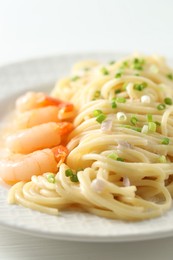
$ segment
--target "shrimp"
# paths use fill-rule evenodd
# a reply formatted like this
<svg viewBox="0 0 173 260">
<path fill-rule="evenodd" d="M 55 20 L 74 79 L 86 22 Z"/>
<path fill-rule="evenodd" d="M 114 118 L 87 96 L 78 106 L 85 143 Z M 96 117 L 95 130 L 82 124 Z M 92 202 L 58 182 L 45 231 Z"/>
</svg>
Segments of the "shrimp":
<svg viewBox="0 0 173 260">
<path fill-rule="evenodd" d="M 16 109 L 21 112 L 27 111 L 33 109 L 49 106 L 56 106 L 60 109 L 63 108 L 65 112 L 69 112 L 73 110 L 74 108 L 73 104 L 51 97 L 42 92 L 27 92 L 26 94 L 18 98 L 16 102 Z"/>
<path fill-rule="evenodd" d="M 58 145 L 63 142 L 68 134 L 72 131 L 73 127 L 72 123 L 64 122 L 55 123 L 53 122 L 48 122 L 50 123 L 43 124 L 19 131 L 15 133 L 8 136 L 6 140 L 6 145 L 12 152 L 17 153 L 27 154 L 32 152 L 46 148 L 51 148 Z"/>
<path fill-rule="evenodd" d="M 17 117 L 15 121 L 15 128 L 19 129 L 30 128 L 34 126 L 50 122 L 59 122 L 62 120 L 68 120 L 70 121 L 74 118 L 75 112 L 74 110 L 70 112 L 65 112 L 64 109 L 59 109 L 58 107 L 54 106 L 49 106 L 47 107 L 46 107 L 35 109 L 21 113 L 17 114 Z"/>
<path fill-rule="evenodd" d="M 30 154 L 24 155 L 15 155 L 13 154 L 8 156 L 8 158 L 2 159 L 0 161 L 0 178 L 5 182 L 9 184 L 13 184 L 19 181 L 30 181 L 32 176 L 35 175 L 41 175 L 44 173 L 49 172 L 56 173 L 60 164 L 63 163 L 68 153 L 68 151 L 66 147 L 61 145 L 58 146 L 51 149 L 45 149 L 36 151 Z"/>
</svg>

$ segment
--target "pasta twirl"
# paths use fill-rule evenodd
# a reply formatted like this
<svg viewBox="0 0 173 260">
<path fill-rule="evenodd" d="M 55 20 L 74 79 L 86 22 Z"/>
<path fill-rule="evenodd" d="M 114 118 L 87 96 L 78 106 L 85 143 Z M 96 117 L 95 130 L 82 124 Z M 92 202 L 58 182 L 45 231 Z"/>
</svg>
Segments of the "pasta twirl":
<svg viewBox="0 0 173 260">
<path fill-rule="evenodd" d="M 92 61 L 87 61 L 76 64 L 72 70 L 72 75 L 58 82 L 52 92 L 52 96 L 71 102 L 75 105 L 78 113 L 74 121 L 74 129 L 68 137 L 67 147 L 70 152 L 65 163 L 61 164 L 57 174 L 53 175 L 46 173 L 42 176 L 33 176 L 30 183 L 19 183 L 14 186 L 9 193 L 9 202 L 21 204 L 28 207 L 52 214 L 58 214 L 58 209 L 63 210 L 71 208 L 81 209 L 103 217 L 125 220 L 141 220 L 156 217 L 161 215 L 170 209 L 172 203 L 173 187 L 173 100 L 173 72 L 161 57 L 133 55 L 118 61 L 104 64 Z"/>
</svg>

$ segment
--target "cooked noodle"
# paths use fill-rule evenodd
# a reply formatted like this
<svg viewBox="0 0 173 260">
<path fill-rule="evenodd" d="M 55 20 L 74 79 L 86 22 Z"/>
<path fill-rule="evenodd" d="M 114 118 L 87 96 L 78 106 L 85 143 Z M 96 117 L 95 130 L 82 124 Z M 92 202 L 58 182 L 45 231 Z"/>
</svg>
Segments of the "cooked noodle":
<svg viewBox="0 0 173 260">
<path fill-rule="evenodd" d="M 70 135 L 67 147 L 70 151 L 65 164 L 61 164 L 58 172 L 51 183 L 48 179 L 49 172 L 41 176 L 33 176 L 30 183 L 16 183 L 9 192 L 9 202 L 21 204 L 27 207 L 51 214 L 58 214 L 59 209 L 81 209 L 103 217 L 125 220 L 139 220 L 151 218 L 161 215 L 171 208 L 173 189 L 172 175 L 173 171 L 173 108 L 172 104 L 173 94 L 173 73 L 162 58 L 154 56 L 140 56 L 134 55 L 110 64 L 102 64 L 92 61 L 78 63 L 73 68 L 71 76 L 59 81 L 52 92 L 53 96 L 73 103 L 78 110 L 78 114 L 74 121 L 75 128 Z M 67 176 L 68 169 L 73 176 Z M 76 173 L 76 180 L 72 179 Z"/>
</svg>

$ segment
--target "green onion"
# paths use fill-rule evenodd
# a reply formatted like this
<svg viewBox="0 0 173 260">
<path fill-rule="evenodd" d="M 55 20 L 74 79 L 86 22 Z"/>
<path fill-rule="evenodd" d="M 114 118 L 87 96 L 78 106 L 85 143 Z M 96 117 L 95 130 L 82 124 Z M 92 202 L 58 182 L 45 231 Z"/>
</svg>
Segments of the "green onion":
<svg viewBox="0 0 173 260">
<path fill-rule="evenodd" d="M 104 67 L 101 69 L 101 73 L 104 75 L 109 75 L 109 71 Z"/>
<path fill-rule="evenodd" d="M 128 83 L 124 83 L 122 87 L 122 90 L 126 91 L 126 90 Z"/>
<path fill-rule="evenodd" d="M 79 76 L 75 76 L 71 78 L 71 81 L 77 81 L 80 77 Z"/>
<path fill-rule="evenodd" d="M 71 169 L 67 169 L 65 172 L 66 177 L 69 177 L 73 175 L 73 171 Z"/>
<path fill-rule="evenodd" d="M 55 183 L 55 175 L 51 173 L 50 174 L 46 174 L 48 175 L 46 176 L 49 183 Z"/>
<path fill-rule="evenodd" d="M 135 58 L 133 61 L 133 68 L 136 70 L 141 70 L 144 68 L 142 66 L 144 65 L 145 61 L 144 59 Z"/>
<path fill-rule="evenodd" d="M 95 91 L 94 95 L 94 99 L 99 98 L 101 95 L 101 91 L 97 90 L 98 91 Z"/>
<path fill-rule="evenodd" d="M 136 124 L 138 121 L 137 117 L 133 116 L 132 116 L 130 120 L 130 121 L 133 125 L 137 125 Z"/>
<path fill-rule="evenodd" d="M 118 72 L 117 74 L 116 72 L 115 78 L 120 78 L 122 76 L 122 72 Z"/>
<path fill-rule="evenodd" d="M 136 84 L 134 85 L 134 89 L 138 91 L 143 91 L 143 89 L 147 87 L 147 83 L 146 82 L 142 82 L 144 83 Z"/>
<path fill-rule="evenodd" d="M 126 128 L 139 132 L 141 132 L 142 129 L 140 127 L 136 127 L 129 125 L 122 125 L 120 126 Z"/>
<path fill-rule="evenodd" d="M 149 114 L 147 116 L 147 120 L 148 122 L 152 122 L 153 121 L 152 116 L 153 115 Z"/>
<path fill-rule="evenodd" d="M 117 160 L 118 156 L 116 153 L 112 153 L 108 155 L 108 159 L 109 158 L 116 160 Z"/>
<path fill-rule="evenodd" d="M 93 116 L 96 117 L 104 112 L 101 111 L 103 110 L 94 110 L 93 112 Z"/>
<path fill-rule="evenodd" d="M 170 141 L 169 138 L 165 137 L 166 138 L 163 138 L 161 143 L 165 145 L 168 145 Z"/>
<path fill-rule="evenodd" d="M 124 162 L 124 159 L 120 157 L 118 157 L 117 160 L 118 161 Z"/>
<path fill-rule="evenodd" d="M 111 61 L 110 60 L 109 65 L 111 65 L 115 64 L 116 61 Z"/>
<path fill-rule="evenodd" d="M 88 67 L 82 69 L 85 71 L 89 71 L 91 69 Z"/>
<path fill-rule="evenodd" d="M 116 89 L 115 92 L 115 94 L 117 94 L 121 93 L 121 89 Z"/>
<path fill-rule="evenodd" d="M 149 122 L 148 125 L 148 130 L 152 132 L 156 132 L 156 128 L 157 128 L 156 124 L 153 122 Z"/>
<path fill-rule="evenodd" d="M 167 78 L 171 80 L 173 80 L 173 74 L 171 73 L 170 73 L 166 75 Z"/>
<path fill-rule="evenodd" d="M 139 73 L 135 73 L 134 76 L 140 76 L 140 74 Z"/>
<path fill-rule="evenodd" d="M 126 98 L 122 97 L 117 97 L 116 100 L 118 103 L 125 103 L 126 102 Z"/>
<path fill-rule="evenodd" d="M 155 121 L 155 122 L 157 126 L 161 126 L 161 123 L 157 121 Z"/>
<path fill-rule="evenodd" d="M 157 107 L 158 110 L 164 110 L 166 107 L 166 105 L 164 104 L 159 104 Z"/>
<path fill-rule="evenodd" d="M 74 174 L 70 176 L 70 180 L 73 182 L 79 182 L 77 175 L 78 174 Z"/>
<path fill-rule="evenodd" d="M 112 100 L 112 106 L 113 110 L 115 108 L 117 108 L 117 104 L 116 104 L 115 100 Z"/>
<path fill-rule="evenodd" d="M 122 69 L 128 68 L 129 64 L 128 61 L 124 61 L 121 66 L 121 70 Z"/>
<path fill-rule="evenodd" d="M 101 123 L 106 119 L 106 115 L 102 113 L 103 114 L 101 114 L 96 117 L 96 121 L 99 123 Z"/>
<path fill-rule="evenodd" d="M 163 155 L 162 154 L 159 158 L 159 162 L 162 163 L 166 163 L 167 161 L 165 156 Z"/>
<path fill-rule="evenodd" d="M 70 180 L 73 182 L 78 182 L 79 181 L 76 173 L 75 175 L 71 169 L 67 169 L 65 172 L 66 177 L 70 177 Z"/>
<path fill-rule="evenodd" d="M 108 155 L 108 158 L 110 158 L 114 160 L 121 161 L 123 162 L 125 160 L 123 158 L 119 157 L 118 156 L 116 153 L 112 153 Z"/>
<path fill-rule="evenodd" d="M 172 105 L 173 102 L 172 99 L 167 97 L 167 98 L 164 99 L 164 103 L 168 105 Z"/>
</svg>

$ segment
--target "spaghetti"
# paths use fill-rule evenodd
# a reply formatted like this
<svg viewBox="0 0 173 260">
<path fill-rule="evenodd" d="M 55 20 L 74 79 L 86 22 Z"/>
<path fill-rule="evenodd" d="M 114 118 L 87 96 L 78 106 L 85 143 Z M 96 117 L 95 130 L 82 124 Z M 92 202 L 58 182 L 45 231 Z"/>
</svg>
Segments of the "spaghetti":
<svg viewBox="0 0 173 260">
<path fill-rule="evenodd" d="M 154 56 L 147 56 L 133 55 L 124 59 L 106 64 L 100 64 L 94 61 L 87 61 L 78 63 L 73 67 L 72 75 L 58 82 L 52 92 L 52 96 L 57 97 L 63 100 L 72 102 L 79 112 L 74 121 L 74 130 L 69 134 L 67 147 L 70 152 L 65 163 L 61 164 L 57 174 L 46 173 L 41 176 L 33 176 L 30 182 L 19 182 L 11 188 L 8 199 L 10 203 L 17 203 L 30 208 L 51 214 L 58 214 L 59 210 L 72 209 L 81 209 L 103 217 L 125 220 L 141 220 L 156 217 L 161 215 L 170 209 L 172 203 L 173 189 L 173 116 L 173 73 L 162 58 Z"/>
</svg>

